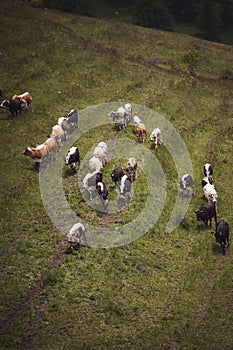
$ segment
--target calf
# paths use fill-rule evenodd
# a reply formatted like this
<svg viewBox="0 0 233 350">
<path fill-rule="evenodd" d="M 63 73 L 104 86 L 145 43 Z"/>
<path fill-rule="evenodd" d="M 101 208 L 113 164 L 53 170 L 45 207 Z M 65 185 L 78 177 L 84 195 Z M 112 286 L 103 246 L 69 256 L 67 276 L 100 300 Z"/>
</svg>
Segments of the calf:
<svg viewBox="0 0 233 350">
<path fill-rule="evenodd" d="M 216 225 L 217 223 L 217 217 L 215 203 L 209 202 L 209 203 L 202 205 L 201 206 L 198 211 L 194 211 L 196 215 L 197 219 L 197 221 L 203 221 L 207 228 L 208 226 L 208 220 L 210 228 L 212 225 L 212 218 L 216 219 L 215 220 Z"/>
<path fill-rule="evenodd" d="M 130 157 L 132 158 L 129 158 L 125 166 L 126 172 L 130 177 L 130 179 L 132 175 L 132 181 L 135 181 L 137 178 L 137 162 L 135 158 L 134 157 Z"/>
<path fill-rule="evenodd" d="M 162 131 L 158 128 L 155 128 L 150 135 L 150 140 L 154 143 L 155 147 L 155 149 L 157 149 L 158 145 L 162 145 L 163 143 L 161 132 Z"/>
<path fill-rule="evenodd" d="M 136 136 L 143 142 L 141 143 L 144 143 L 146 136 L 147 133 L 145 125 L 143 123 L 139 123 L 136 128 L 135 131 Z"/>
<path fill-rule="evenodd" d="M 81 246 L 81 240 L 83 237 L 84 243 L 84 245 L 87 245 L 84 225 L 80 223 L 75 223 L 70 230 L 67 235 L 67 239 L 70 245 L 69 249 L 73 250 L 76 245 Z"/>
<path fill-rule="evenodd" d="M 80 164 L 80 155 L 79 151 L 77 147 L 71 147 L 68 152 L 67 156 L 65 157 L 64 158 L 66 165 L 70 165 L 71 168 L 74 172 L 75 174 L 77 171 L 75 166 L 77 162 L 79 166 Z"/>
<path fill-rule="evenodd" d="M 216 229 L 213 233 L 214 233 L 216 241 L 217 242 L 221 245 L 222 254 L 225 255 L 225 248 L 228 247 L 229 247 L 229 225 L 226 221 L 222 220 L 221 220 L 217 222 Z"/>
<path fill-rule="evenodd" d="M 194 182 L 192 176 L 189 174 L 184 174 L 180 180 L 180 189 L 182 194 L 185 195 L 189 196 L 191 194 L 189 193 L 194 193 Z"/>
<path fill-rule="evenodd" d="M 124 174 L 123 169 L 119 166 L 117 167 L 112 171 L 111 176 L 112 181 L 115 183 L 115 186 L 120 182 L 122 177 Z"/>
<path fill-rule="evenodd" d="M 104 208 L 105 211 L 107 211 L 108 203 L 108 190 L 106 185 L 105 182 L 97 182 L 96 189 L 99 196 L 102 204 Z"/>
<path fill-rule="evenodd" d="M 217 202 L 217 200 L 218 196 L 213 184 L 207 183 L 203 188 L 204 195 L 208 202 Z"/>
<path fill-rule="evenodd" d="M 98 182 L 102 182 L 103 178 L 102 172 L 98 170 L 95 171 L 91 173 L 89 173 L 84 177 L 83 182 L 83 187 L 88 191 L 90 196 L 90 200 L 94 199 L 93 198 L 93 192 L 97 191 L 96 190 L 96 186 Z"/>
</svg>

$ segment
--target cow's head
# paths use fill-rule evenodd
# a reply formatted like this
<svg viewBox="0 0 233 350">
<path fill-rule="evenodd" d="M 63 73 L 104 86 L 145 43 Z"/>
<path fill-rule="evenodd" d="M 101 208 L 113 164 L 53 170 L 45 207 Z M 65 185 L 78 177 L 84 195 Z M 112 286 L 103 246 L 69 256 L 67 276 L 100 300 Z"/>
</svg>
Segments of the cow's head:
<svg viewBox="0 0 233 350">
<path fill-rule="evenodd" d="M 195 211 L 194 212 L 196 215 L 197 221 L 201 221 L 203 216 L 203 212 L 204 214 L 203 210 L 199 209 L 201 210 Z"/>
</svg>

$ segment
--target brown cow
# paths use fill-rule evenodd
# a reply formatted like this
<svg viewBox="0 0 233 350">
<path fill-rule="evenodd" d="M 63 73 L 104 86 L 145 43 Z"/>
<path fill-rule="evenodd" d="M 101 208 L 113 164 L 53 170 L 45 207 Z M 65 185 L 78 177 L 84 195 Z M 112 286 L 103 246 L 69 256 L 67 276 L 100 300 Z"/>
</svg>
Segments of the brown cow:
<svg viewBox="0 0 233 350">
<path fill-rule="evenodd" d="M 36 147 L 37 148 L 28 147 L 24 150 L 23 155 L 28 156 L 36 163 L 38 164 L 39 163 L 43 160 L 44 164 L 46 164 L 49 157 L 49 153 L 48 148 L 45 144 L 41 144 Z"/>
<path fill-rule="evenodd" d="M 46 145 L 48 149 L 49 156 L 49 160 L 51 161 L 56 159 L 57 157 L 57 153 L 58 147 L 57 142 L 55 138 L 48 138 L 44 143 L 44 145 Z"/>
<path fill-rule="evenodd" d="M 142 143 L 144 143 L 146 136 L 147 133 L 145 125 L 143 123 L 139 123 L 136 128 L 135 131 L 136 136 L 141 139 Z"/>
</svg>

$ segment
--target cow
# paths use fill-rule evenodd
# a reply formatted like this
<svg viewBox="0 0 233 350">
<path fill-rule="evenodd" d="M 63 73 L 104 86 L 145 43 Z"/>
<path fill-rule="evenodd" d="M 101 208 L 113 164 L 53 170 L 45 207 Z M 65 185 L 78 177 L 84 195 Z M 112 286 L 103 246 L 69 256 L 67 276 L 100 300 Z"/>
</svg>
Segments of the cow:
<svg viewBox="0 0 233 350">
<path fill-rule="evenodd" d="M 42 159 L 43 161 L 43 165 L 47 164 L 47 162 L 49 158 L 49 153 L 48 148 L 45 144 L 41 144 L 36 147 L 37 148 L 28 147 L 23 151 L 23 155 L 26 156 L 28 156 L 37 164 L 41 163 Z"/>
<path fill-rule="evenodd" d="M 32 110 L 32 96 L 29 92 L 25 92 L 16 96 L 20 99 L 21 105 L 22 107 L 26 107 L 28 109 Z"/>
<path fill-rule="evenodd" d="M 133 122 L 135 127 L 139 126 L 137 125 L 143 122 L 141 120 L 136 114 L 133 118 Z"/>
<path fill-rule="evenodd" d="M 49 138 L 43 143 L 47 146 L 49 159 L 51 161 L 56 159 L 57 157 L 57 143 L 55 139 L 53 138 Z"/>
<path fill-rule="evenodd" d="M 75 223 L 71 228 L 67 234 L 67 238 L 68 242 L 70 245 L 69 250 L 73 250 L 76 246 L 80 247 L 81 245 L 82 238 L 83 238 L 85 247 L 87 244 L 85 230 L 83 224 L 79 223 Z"/>
<path fill-rule="evenodd" d="M 216 225 L 217 223 L 216 204 L 211 202 L 209 202 L 209 203 L 201 205 L 199 209 L 200 210 L 194 211 L 196 215 L 197 219 L 197 221 L 203 221 L 207 228 L 208 226 L 208 221 L 211 228 L 212 224 L 212 218 L 216 219 L 215 220 Z"/>
<path fill-rule="evenodd" d="M 90 200 L 92 201 L 93 197 L 93 192 L 96 192 L 96 186 L 98 182 L 102 182 L 103 178 L 102 172 L 98 170 L 95 171 L 91 173 L 86 174 L 86 175 L 83 180 L 83 187 L 88 191 L 90 196 Z"/>
<path fill-rule="evenodd" d="M 106 152 L 105 152 L 103 147 L 97 146 L 94 148 L 93 155 L 93 156 L 98 158 L 101 162 L 103 167 L 107 164 L 107 161 Z"/>
<path fill-rule="evenodd" d="M 217 200 L 218 196 L 214 186 L 213 184 L 207 183 L 203 188 L 204 195 L 208 202 L 217 202 Z"/>
<path fill-rule="evenodd" d="M 123 195 L 124 199 L 125 199 L 126 203 L 129 203 L 131 199 L 131 192 L 132 182 L 130 178 L 126 175 L 123 175 L 121 179 L 120 185 L 119 190 L 120 188 L 120 195 Z"/>
<path fill-rule="evenodd" d="M 211 164 L 209 163 L 205 163 L 204 166 L 204 175 L 208 177 L 213 174 L 213 169 Z"/>
<path fill-rule="evenodd" d="M 93 157 L 89 160 L 89 167 L 91 171 L 100 170 L 104 169 L 103 168 L 103 165 L 99 158 L 95 156 L 91 156 Z"/>
<path fill-rule="evenodd" d="M 66 117 L 59 117 L 57 123 L 57 124 L 61 126 L 66 136 L 67 139 L 68 133 L 68 121 Z"/>
<path fill-rule="evenodd" d="M 222 254 L 225 255 L 226 250 L 224 249 L 227 247 L 229 247 L 229 224 L 224 220 L 219 220 L 216 225 L 216 229 L 213 233 L 215 236 L 215 241 L 221 245 Z"/>
<path fill-rule="evenodd" d="M 146 136 L 147 133 L 145 125 L 143 123 L 139 123 L 136 128 L 135 131 L 136 136 L 143 142 L 141 143 L 144 143 Z"/>
<path fill-rule="evenodd" d="M 76 110 L 75 109 L 71 109 L 69 113 L 66 116 L 68 123 L 68 124 L 71 128 L 72 131 L 77 128 L 78 128 L 78 114 Z"/>
<path fill-rule="evenodd" d="M 65 163 L 66 165 L 70 165 L 70 167 L 73 171 L 75 173 L 77 172 L 76 167 L 75 168 L 77 162 L 79 166 L 80 164 L 80 155 L 79 151 L 77 147 L 74 146 L 70 148 L 66 157 L 64 157 Z"/>
<path fill-rule="evenodd" d="M 158 145 L 163 145 L 162 135 L 161 134 L 161 130 L 158 128 L 156 128 L 151 132 L 150 137 L 151 142 L 153 142 L 155 146 L 155 149 L 157 149 Z"/>
<path fill-rule="evenodd" d="M 192 176 L 189 174 L 184 174 L 180 180 L 180 188 L 181 194 L 185 195 L 190 196 L 190 192 L 192 195 L 194 192 L 194 182 Z"/>
<path fill-rule="evenodd" d="M 108 203 L 108 190 L 106 185 L 105 182 L 97 182 L 96 189 L 99 196 L 101 202 L 103 206 L 105 211 L 107 211 Z"/>
<path fill-rule="evenodd" d="M 205 176 L 202 180 L 201 185 L 202 183 L 202 187 L 203 187 L 208 184 L 213 185 L 213 180 L 212 175 L 208 175 L 210 176 Z"/>
<path fill-rule="evenodd" d="M 118 166 L 116 167 L 115 167 L 111 174 L 111 178 L 112 180 L 115 184 L 115 187 L 119 182 L 120 184 L 121 179 L 124 174 L 124 172 L 122 168 L 123 167 Z"/>
<path fill-rule="evenodd" d="M 60 125 L 54 125 L 52 128 L 52 130 L 50 136 L 51 138 L 55 138 L 56 142 L 57 142 L 58 150 L 60 150 L 62 146 L 64 141 L 66 140 L 66 136 L 64 131 Z"/>
<path fill-rule="evenodd" d="M 18 116 L 18 111 L 21 115 L 22 109 L 21 102 L 19 97 L 16 95 L 15 95 L 9 100 L 3 100 L 1 104 L 1 107 L 7 109 L 5 110 L 9 110 L 13 118 Z"/>
<path fill-rule="evenodd" d="M 110 111 L 112 112 L 108 113 L 108 116 L 112 118 L 113 122 L 114 121 L 116 125 L 117 123 L 118 130 L 122 130 L 126 127 L 128 123 L 128 118 L 127 120 L 128 114 L 125 108 L 124 107 L 120 107 L 116 110 L 118 111 Z"/>
<path fill-rule="evenodd" d="M 131 177 L 130 178 L 132 177 L 132 181 L 135 181 L 137 178 L 137 162 L 135 158 L 134 157 L 130 157 L 132 158 L 129 158 L 125 165 L 125 169 L 127 174 Z"/>
<path fill-rule="evenodd" d="M 102 142 L 99 142 L 97 146 L 102 148 L 104 151 L 105 155 L 107 155 L 107 144 L 105 142 L 101 141 Z"/>
</svg>

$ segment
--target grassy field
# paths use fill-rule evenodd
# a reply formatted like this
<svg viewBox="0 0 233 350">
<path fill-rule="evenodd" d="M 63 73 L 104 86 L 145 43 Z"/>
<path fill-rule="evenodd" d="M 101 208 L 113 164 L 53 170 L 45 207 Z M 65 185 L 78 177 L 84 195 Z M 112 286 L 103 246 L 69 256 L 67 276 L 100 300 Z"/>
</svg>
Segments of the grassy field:
<svg viewBox="0 0 233 350">
<path fill-rule="evenodd" d="M 233 164 L 232 112 L 233 108 L 232 79 L 222 79 L 232 68 L 233 47 L 209 42 L 186 35 L 142 28 L 111 20 L 101 20 L 71 15 L 49 10 L 30 7 L 16 1 L 2 0 L 0 11 L 1 42 L 0 51 L 1 90 L 4 98 L 29 90 L 33 97 L 33 111 L 24 111 L 14 120 L 5 110 L 0 110 L 1 137 L 0 141 L 1 173 L 0 201 L 1 207 L 0 263 L 1 267 L 0 322 L 1 350 L 120 349 L 217 349 L 231 350 L 233 346 L 233 315 L 232 250 L 228 249 L 225 257 L 221 255 L 220 246 L 215 243 L 211 228 L 206 228 L 197 221 L 193 211 L 205 202 L 202 191 L 203 164 L 210 160 L 214 169 L 214 182 L 219 195 L 217 216 L 228 221 L 231 228 L 233 221 L 231 187 L 233 183 L 231 171 Z M 165 146 L 152 151 L 148 137 L 144 146 L 155 155 L 165 175 L 167 186 L 166 201 L 158 222 L 140 238 L 126 245 L 109 249 L 84 247 L 70 254 L 65 253 L 68 245 L 64 235 L 54 226 L 43 205 L 39 183 L 39 175 L 30 159 L 22 155 L 23 149 L 45 141 L 57 119 L 75 108 L 80 112 L 80 123 L 85 125 L 84 111 L 95 106 L 126 102 L 151 109 L 164 117 L 180 134 L 185 143 L 191 158 L 195 183 L 195 194 L 192 198 L 185 217 L 175 230 L 169 233 L 165 229 L 177 196 L 177 173 L 173 158 Z M 140 168 L 139 177 L 134 184 L 134 196 L 131 204 L 124 211 L 108 214 L 100 213 L 83 200 L 77 186 L 79 172 L 73 176 L 65 165 L 62 169 L 62 183 L 65 195 L 71 207 L 86 222 L 105 227 L 120 226 L 134 219 L 144 207 L 148 191 L 147 178 Z M 101 140 L 114 140 L 116 133 L 114 125 L 109 123 L 85 132 L 75 144 L 79 147 L 82 162 L 88 152 Z M 108 162 L 103 174 L 110 189 L 110 200 L 116 197 L 109 175 L 114 165 L 126 163 L 124 157 Z M 198 52 L 201 58 L 193 76 L 182 58 L 192 50 Z M 136 140 L 132 124 L 117 135 L 117 139 Z M 154 128 L 147 122 L 148 129 Z"/>
</svg>

